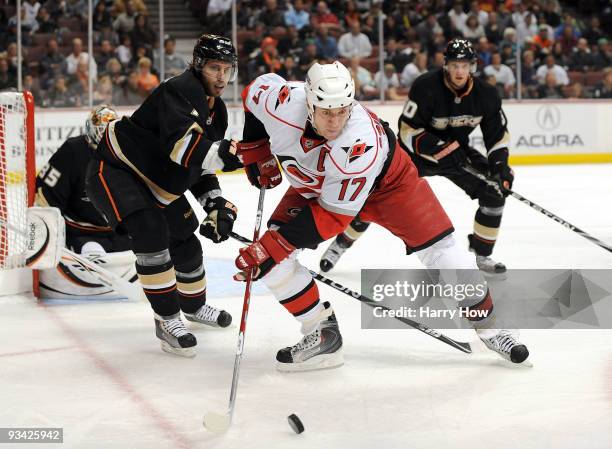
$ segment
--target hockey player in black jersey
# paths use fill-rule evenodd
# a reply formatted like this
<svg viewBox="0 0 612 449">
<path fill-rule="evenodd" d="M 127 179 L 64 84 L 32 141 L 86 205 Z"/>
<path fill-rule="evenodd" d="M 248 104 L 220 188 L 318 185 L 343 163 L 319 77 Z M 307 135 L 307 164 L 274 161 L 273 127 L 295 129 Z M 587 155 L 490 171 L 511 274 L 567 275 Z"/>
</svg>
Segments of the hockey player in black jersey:
<svg viewBox="0 0 612 449">
<path fill-rule="evenodd" d="M 399 141 L 402 148 L 410 155 L 421 176 L 441 175 L 449 179 L 463 190 L 473 199 L 478 199 L 479 207 L 475 216 L 473 233 L 468 236 L 470 249 L 476 254 L 478 267 L 485 273 L 495 275 L 506 272 L 505 265 L 490 258 L 497 238 L 506 196 L 501 188 L 494 188 L 461 169 L 462 165 L 467 163 L 496 180 L 502 188 L 511 189 L 514 175 L 508 164 L 508 147 L 510 140 L 506 125 L 506 119 L 501 107 L 501 100 L 495 89 L 472 75 L 476 65 L 476 56 L 471 43 L 464 39 L 454 39 L 447 45 L 444 68 L 431 71 L 418 77 L 413 84 L 402 114 L 399 119 Z M 349 226 L 346 231 L 338 236 L 322 256 L 320 266 L 323 271 L 329 271 L 336 263 L 340 257 L 367 228 L 369 224 L 356 219 Z M 469 135 L 477 125 L 481 128 L 487 153 L 486 157 L 469 145 Z"/>
<path fill-rule="evenodd" d="M 187 320 L 226 328 L 232 320 L 229 314 L 206 304 L 206 287 L 201 244 L 194 232 L 198 225 L 195 215 L 183 193 L 189 188 L 209 215 L 200 228 L 200 233 L 216 242 L 227 239 L 236 218 L 236 206 L 222 197 L 215 170 L 232 171 L 242 166 L 235 155 L 234 142 L 224 139 L 227 126 L 227 109 L 220 96 L 228 83 L 235 78 L 237 69 L 236 52 L 230 40 L 224 37 L 205 34 L 200 37 L 194 46 L 192 63 L 186 71 L 160 84 L 131 116 L 110 123 L 94 154 L 94 161 L 88 165 L 87 191 L 97 209 L 104 214 L 112 227 L 124 229 L 129 235 L 136 258 L 136 268 L 144 291 L 154 311 L 156 332 L 164 351 L 186 356 L 195 356 L 196 338 L 187 330 L 180 316 L 181 310 Z"/>
</svg>

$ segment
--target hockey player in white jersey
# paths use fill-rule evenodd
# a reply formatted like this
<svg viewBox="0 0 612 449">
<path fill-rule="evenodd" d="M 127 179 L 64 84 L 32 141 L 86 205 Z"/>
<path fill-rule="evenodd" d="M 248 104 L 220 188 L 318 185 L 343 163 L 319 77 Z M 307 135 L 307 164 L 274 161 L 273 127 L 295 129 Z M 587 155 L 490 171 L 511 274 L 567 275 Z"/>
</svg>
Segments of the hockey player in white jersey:
<svg viewBox="0 0 612 449">
<path fill-rule="evenodd" d="M 342 232 L 358 213 L 362 219 L 383 226 L 403 241 L 408 254 L 415 252 L 426 267 L 433 269 L 460 269 L 466 278 L 457 281 L 468 283 L 486 283 L 477 269 L 474 256 L 454 241 L 452 224 L 426 181 L 418 176 L 414 165 L 404 151 L 396 150 L 395 136 L 386 124 L 354 99 L 354 83 L 348 70 L 339 62 L 324 65 L 315 63 L 308 71 L 306 82 L 288 82 L 276 74 L 263 74 L 245 88 L 242 94 L 245 116 L 243 139 L 237 150 L 250 182 L 257 187 L 273 188 L 282 182 L 276 157 L 291 185 L 270 218 L 268 228 L 259 241 L 241 249 L 235 263 L 240 270 L 254 269 L 254 279 L 262 279 L 279 302 L 301 323 L 302 338 L 297 344 L 277 351 L 277 368 L 282 371 L 308 370 L 342 365 L 342 339 L 336 318 L 330 303 L 321 301 L 318 289 L 308 270 L 297 261 L 300 249 L 312 248 Z M 520 363 L 528 357 L 528 350 L 508 331 L 493 329 L 493 303 L 488 290 L 485 295 L 459 302 L 459 307 L 486 311 L 485 317 L 471 321 L 479 336 L 488 347 L 512 362 Z"/>
</svg>

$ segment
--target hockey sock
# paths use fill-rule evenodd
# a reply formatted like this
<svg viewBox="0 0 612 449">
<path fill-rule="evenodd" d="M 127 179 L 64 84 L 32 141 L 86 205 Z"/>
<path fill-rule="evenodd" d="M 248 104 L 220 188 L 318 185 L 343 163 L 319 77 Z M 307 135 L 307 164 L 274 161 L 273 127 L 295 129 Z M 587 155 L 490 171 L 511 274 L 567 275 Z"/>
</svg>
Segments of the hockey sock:
<svg viewBox="0 0 612 449">
<path fill-rule="evenodd" d="M 493 311 L 493 301 L 489 291 L 489 289 L 487 289 L 485 296 L 475 304 L 469 305 L 465 305 L 460 302 L 458 307 L 461 311 L 461 316 L 466 317 L 473 327 L 479 329 L 491 327 L 494 318 Z"/>
<path fill-rule="evenodd" d="M 370 223 L 360 221 L 359 219 L 354 219 L 350 224 L 343 233 L 339 234 L 337 238 L 337 243 L 341 246 L 345 248 L 349 248 L 367 229 L 369 227 Z"/>
<path fill-rule="evenodd" d="M 183 312 L 193 314 L 206 303 L 206 286 L 205 271 L 201 262 L 197 268 L 188 272 L 180 271 L 177 266 L 176 274 L 178 294 L 180 302 L 180 307 Z"/>
<path fill-rule="evenodd" d="M 324 307 L 320 300 L 318 288 L 315 282 L 311 279 L 309 283 L 305 287 L 295 294 L 285 299 L 279 299 L 279 301 L 296 319 L 302 323 L 302 332 L 305 334 L 312 332 L 309 322 L 321 313 Z"/>
<path fill-rule="evenodd" d="M 502 217 L 503 207 L 490 207 L 481 205 L 476 213 L 474 223 L 474 233 L 468 236 L 471 250 L 472 248 L 476 254 L 484 256 L 490 256 L 496 242 Z"/>
<path fill-rule="evenodd" d="M 136 253 L 136 270 L 145 294 L 151 305 L 155 313 L 161 316 L 170 316 L 178 313 L 180 309 L 174 267 L 171 261 L 169 251 L 164 250 L 156 253 Z"/>
</svg>

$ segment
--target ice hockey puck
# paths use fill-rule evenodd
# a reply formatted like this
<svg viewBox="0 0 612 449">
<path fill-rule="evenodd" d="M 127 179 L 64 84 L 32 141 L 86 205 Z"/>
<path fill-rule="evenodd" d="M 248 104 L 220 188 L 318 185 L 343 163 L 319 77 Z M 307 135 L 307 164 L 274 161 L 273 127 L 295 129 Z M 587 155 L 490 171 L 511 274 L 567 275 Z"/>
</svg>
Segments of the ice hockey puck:
<svg viewBox="0 0 612 449">
<path fill-rule="evenodd" d="M 304 425 L 296 414 L 292 414 L 287 417 L 287 419 L 289 424 L 295 433 L 298 434 L 302 433 L 304 430 Z"/>
</svg>

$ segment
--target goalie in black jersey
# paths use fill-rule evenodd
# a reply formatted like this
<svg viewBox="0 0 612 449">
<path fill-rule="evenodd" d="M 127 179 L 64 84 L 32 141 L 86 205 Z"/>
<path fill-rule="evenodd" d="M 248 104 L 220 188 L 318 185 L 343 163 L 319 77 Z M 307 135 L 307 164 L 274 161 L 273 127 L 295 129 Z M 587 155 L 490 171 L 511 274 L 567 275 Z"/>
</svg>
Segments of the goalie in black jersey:
<svg viewBox="0 0 612 449">
<path fill-rule="evenodd" d="M 235 78 L 237 70 L 237 56 L 231 41 L 225 37 L 204 34 L 195 42 L 192 65 L 184 72 L 160 84 L 131 116 L 110 122 L 87 169 L 87 192 L 93 203 L 113 227 L 125 230 L 131 239 L 131 245 L 136 257 L 136 269 L 145 294 L 154 310 L 156 332 L 164 351 L 186 356 L 195 356 L 196 338 L 188 332 L 180 315 L 181 310 L 187 320 L 226 328 L 232 320 L 229 314 L 206 304 L 206 286 L 201 243 L 194 233 L 199 223 L 184 194 L 189 188 L 209 215 L 200 228 L 200 233 L 216 242 L 227 239 L 236 218 L 236 206 L 222 197 L 215 170 L 232 171 L 242 166 L 235 155 L 234 142 L 224 139 L 228 123 L 226 106 L 220 97 L 227 84 Z"/>
<path fill-rule="evenodd" d="M 409 96 L 399 120 L 399 144 L 411 157 L 421 176 L 441 175 L 449 179 L 463 190 L 473 199 L 478 199 L 480 208 L 476 211 L 473 233 L 468 236 L 470 250 L 475 251 L 478 267 L 484 272 L 494 275 L 506 272 L 504 264 L 494 261 L 491 256 L 498 234 L 507 193 L 501 188 L 491 186 L 463 170 L 462 165 L 468 164 L 497 181 L 500 187 L 510 190 L 514 177 L 513 172 L 508 164 L 508 147 L 510 140 L 506 125 L 506 119 L 501 107 L 501 100 L 494 87 L 473 76 L 476 65 L 476 55 L 471 43 L 464 39 L 453 39 L 447 46 L 445 53 L 445 66 L 419 76 L 412 85 Z M 334 241 L 322 256 L 320 266 L 323 271 L 329 271 L 336 263 L 340 257 L 367 228 L 369 224 L 356 218 Z M 487 153 L 486 157 L 469 145 L 469 135 L 478 125 L 481 129 Z"/>
</svg>

